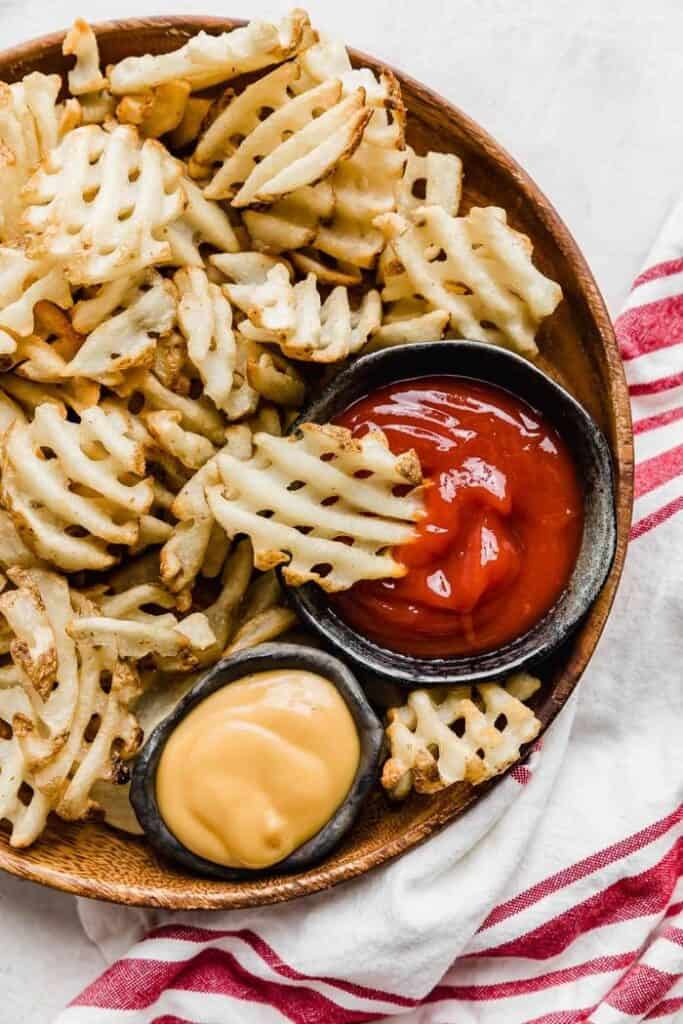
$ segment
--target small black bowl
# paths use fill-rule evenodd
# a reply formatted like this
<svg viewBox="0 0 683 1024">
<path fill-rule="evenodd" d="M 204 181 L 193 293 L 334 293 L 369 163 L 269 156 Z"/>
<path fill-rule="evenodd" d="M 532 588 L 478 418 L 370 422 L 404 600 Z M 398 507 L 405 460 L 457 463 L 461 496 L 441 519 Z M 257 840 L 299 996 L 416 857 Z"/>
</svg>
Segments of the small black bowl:
<svg viewBox="0 0 683 1024">
<path fill-rule="evenodd" d="M 407 686 L 461 684 L 500 677 L 546 657 L 575 630 L 597 596 L 609 572 L 615 552 L 616 532 L 612 463 L 608 443 L 595 422 L 568 392 L 528 361 L 505 349 L 470 341 L 441 341 L 401 345 L 362 357 L 334 378 L 291 427 L 292 432 L 303 422 L 327 423 L 361 398 L 388 384 L 433 376 L 458 376 L 492 384 L 511 392 L 544 415 L 566 441 L 575 461 L 584 492 L 584 533 L 577 561 L 566 589 L 543 618 L 526 633 L 496 649 L 470 656 L 416 657 L 389 650 L 356 631 L 335 612 L 325 592 L 314 584 L 287 588 L 290 601 L 303 620 L 336 650 L 359 668 Z"/>
<path fill-rule="evenodd" d="M 299 871 L 320 860 L 336 845 L 353 823 L 368 792 L 376 780 L 383 735 L 382 725 L 367 701 L 357 680 L 344 664 L 327 652 L 294 644 L 270 643 L 234 655 L 216 664 L 180 702 L 170 715 L 153 730 L 135 764 L 130 794 L 131 802 L 148 841 L 159 854 L 175 861 L 194 873 L 229 881 L 258 877 L 267 874 Z M 244 676 L 277 668 L 306 670 L 317 673 L 332 682 L 346 703 L 355 723 L 360 738 L 360 760 L 352 786 L 342 805 L 322 829 L 282 861 L 262 871 L 224 867 L 195 854 L 184 846 L 168 828 L 161 817 L 156 798 L 156 772 L 163 749 L 173 730 L 190 711 L 217 690 Z"/>
</svg>

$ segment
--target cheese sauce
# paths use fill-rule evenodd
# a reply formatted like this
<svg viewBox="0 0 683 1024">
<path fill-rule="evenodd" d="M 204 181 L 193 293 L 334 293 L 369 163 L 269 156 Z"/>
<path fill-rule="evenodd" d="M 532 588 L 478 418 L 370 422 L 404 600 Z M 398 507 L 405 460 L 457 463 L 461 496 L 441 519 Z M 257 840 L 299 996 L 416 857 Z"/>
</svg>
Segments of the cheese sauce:
<svg viewBox="0 0 683 1024">
<path fill-rule="evenodd" d="M 276 864 L 318 832 L 336 812 L 351 788 L 359 762 L 360 744 L 356 726 L 345 702 L 333 684 L 322 676 L 308 671 L 281 669 L 250 675 L 225 686 L 197 705 L 172 732 L 161 755 L 156 776 L 156 792 L 159 811 L 168 828 L 186 848 L 207 859 L 223 866 L 258 869 Z"/>
<path fill-rule="evenodd" d="M 361 436 L 371 429 L 382 429 L 395 455 L 413 448 L 419 456 L 425 478 L 425 515 L 417 525 L 418 540 L 394 550 L 394 557 L 407 567 L 403 578 L 361 582 L 335 598 L 335 607 L 353 627 L 390 649 L 421 656 L 465 655 L 491 650 L 521 635 L 542 618 L 566 587 L 576 561 L 583 531 L 583 495 L 568 446 L 544 417 L 521 400 L 500 388 L 463 378 L 441 377 L 401 382 L 382 389 L 357 402 L 334 421 Z"/>
</svg>

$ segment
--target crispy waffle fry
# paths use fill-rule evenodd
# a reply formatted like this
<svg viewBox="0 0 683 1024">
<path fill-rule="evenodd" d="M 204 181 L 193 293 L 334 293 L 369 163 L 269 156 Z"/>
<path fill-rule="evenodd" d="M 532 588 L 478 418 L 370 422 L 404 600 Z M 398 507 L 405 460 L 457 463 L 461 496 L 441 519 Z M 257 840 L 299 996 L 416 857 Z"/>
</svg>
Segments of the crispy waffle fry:
<svg viewBox="0 0 683 1024">
<path fill-rule="evenodd" d="M 212 246 L 223 252 L 236 253 L 240 248 L 238 239 L 227 215 L 218 203 L 205 198 L 200 188 L 185 176 L 181 182 L 187 203 L 184 213 L 180 218 L 166 228 L 166 237 L 172 248 L 171 262 L 183 266 L 194 266 L 203 267 L 204 263 L 199 246 L 203 244 Z"/>
<path fill-rule="evenodd" d="M 115 125 L 108 132 L 93 124 L 71 131 L 50 153 L 24 190 L 27 206 L 23 221 L 31 239 L 30 250 L 33 255 L 68 260 L 67 275 L 73 284 L 93 284 L 132 274 L 155 263 L 168 262 L 171 258 L 170 244 L 159 236 L 164 228 L 181 214 L 185 201 L 180 183 L 181 169 L 155 140 L 141 141 L 135 129 L 128 125 Z"/>
<path fill-rule="evenodd" d="M 17 848 L 23 848 L 32 844 L 44 829 L 50 809 L 50 801 L 34 787 L 32 775 L 27 765 L 20 740 L 13 728 L 13 720 L 33 721 L 33 709 L 26 694 L 20 685 L 0 687 L 0 821 L 8 821 L 11 827 L 10 845 Z M 29 798 L 21 799 L 28 790 Z"/>
<path fill-rule="evenodd" d="M 527 356 L 536 355 L 535 334 L 542 319 L 553 312 L 562 297 L 560 286 L 538 272 L 531 260 L 531 245 L 528 239 L 508 226 L 505 211 L 493 207 L 472 209 L 465 218 L 453 218 L 438 206 L 418 208 L 405 218 L 395 213 L 376 218 L 404 270 L 387 278 L 381 295 L 386 302 L 420 295 L 435 309 L 448 311 L 451 325 L 460 337 L 506 345 Z"/>
<path fill-rule="evenodd" d="M 62 270 L 54 265 L 49 257 L 37 260 L 31 259 L 22 249 L 0 246 L 0 330 L 22 337 L 30 335 L 34 329 L 34 308 L 39 301 L 50 301 L 64 309 L 72 306 L 72 295 Z"/>
<path fill-rule="evenodd" d="M 399 210 L 403 212 L 423 206 L 439 206 L 452 216 L 457 214 L 462 192 L 462 161 L 456 155 L 430 151 L 424 156 L 417 155 L 412 147 L 408 146 L 404 173 L 401 182 L 398 203 Z"/>
<path fill-rule="evenodd" d="M 176 129 L 182 120 L 191 89 L 190 84 L 183 80 L 174 80 L 161 84 L 148 92 L 125 96 L 119 102 L 116 109 L 116 116 L 119 122 L 135 125 L 144 138 L 157 138 Z"/>
<path fill-rule="evenodd" d="M 403 308 L 397 303 L 397 309 L 391 309 L 382 324 L 372 335 L 371 339 L 363 350 L 364 354 L 401 344 L 420 342 L 438 341 L 443 338 L 449 322 L 448 311 L 434 310 L 426 312 L 421 309 L 417 311 L 410 308 L 410 304 Z"/>
<path fill-rule="evenodd" d="M 36 72 L 25 76 L 22 81 L 11 85 L 0 81 L 0 242 L 17 240 L 22 234 L 21 222 L 25 205 L 23 190 L 31 175 L 58 142 L 61 116 L 57 102 L 61 81 L 58 75 L 47 76 Z"/>
<path fill-rule="evenodd" d="M 259 123 L 221 167 L 204 191 L 208 198 L 230 198 L 234 207 L 243 207 L 258 202 L 270 203 L 282 196 L 317 182 L 328 174 L 340 160 L 348 159 L 359 144 L 371 113 L 365 104 L 365 92 L 361 88 L 345 99 L 341 99 L 341 83 L 337 80 L 330 80 L 290 101 Z"/>
<path fill-rule="evenodd" d="M 305 248 L 314 242 L 320 221 L 331 217 L 334 210 L 334 194 L 329 180 L 323 180 L 314 185 L 297 189 L 264 209 L 248 209 L 243 211 L 243 221 L 255 247 L 272 253 L 277 253 Z M 346 281 L 337 283 L 350 283 Z"/>
<path fill-rule="evenodd" d="M 290 408 L 299 408 L 304 402 L 306 387 L 304 379 L 293 363 L 276 351 L 262 346 L 254 342 L 248 342 L 247 375 L 249 384 L 263 398 L 278 405 Z"/>
<path fill-rule="evenodd" d="M 24 756 L 24 771 L 31 771 L 30 784 L 57 813 L 69 820 L 80 820 L 94 810 L 89 794 L 94 782 L 101 778 L 113 781 L 122 777 L 121 762 L 135 752 L 141 739 L 140 731 L 128 710 L 129 703 L 139 694 L 139 683 L 134 670 L 118 661 L 109 648 L 96 651 L 87 644 L 75 645 L 66 632 L 66 625 L 73 616 L 72 595 L 65 581 L 53 573 L 37 570 L 16 570 L 9 573 L 18 590 L 3 594 L 0 608 L 14 630 L 21 629 L 26 601 L 34 607 L 34 613 L 51 633 L 56 664 L 55 679 L 47 696 L 43 698 L 18 664 L 23 687 L 33 712 L 30 718 L 25 712 L 16 713 L 11 724 Z M 90 610 L 89 603 L 79 597 L 79 607 Z M 23 601 L 17 602 L 16 594 L 22 595 Z"/>
<path fill-rule="evenodd" d="M 381 304 L 379 293 L 373 290 L 365 293 L 357 310 L 351 310 L 347 288 L 336 286 L 322 304 L 317 290 L 315 276 L 311 274 L 293 286 L 283 265 L 278 265 L 269 270 L 264 283 L 233 285 L 226 285 L 225 290 L 233 303 L 243 310 L 249 319 L 240 325 L 239 330 L 246 337 L 256 341 L 277 343 L 285 355 L 304 361 L 324 363 L 336 362 L 359 350 L 381 323 Z"/>
<path fill-rule="evenodd" d="M 304 276 L 310 273 L 314 274 L 320 283 L 327 284 L 334 286 L 340 285 L 350 287 L 358 285 L 362 282 L 362 273 L 359 268 L 351 264 L 331 257 L 310 248 L 306 248 L 289 254 L 292 264 Z"/>
<path fill-rule="evenodd" d="M 132 404 L 140 405 L 138 411 L 143 412 L 155 410 L 171 410 L 180 413 L 182 426 L 186 429 L 203 435 L 216 444 L 220 444 L 224 441 L 225 421 L 212 402 L 203 396 L 196 399 L 177 393 L 166 387 L 150 371 L 136 372 L 121 387 L 115 389 Z"/>
<path fill-rule="evenodd" d="M 176 315 L 176 293 L 172 283 L 154 272 L 149 273 L 138 289 L 128 291 L 125 297 L 128 304 L 122 312 L 100 324 L 87 338 L 85 342 L 63 371 L 63 377 L 88 377 L 106 384 L 121 383 L 121 373 L 134 367 L 151 365 L 158 336 L 169 333 L 175 325 Z"/>
<path fill-rule="evenodd" d="M 283 64 L 263 77 L 250 84 L 238 95 L 229 89 L 221 103 L 222 110 L 209 125 L 201 137 L 189 164 L 190 172 L 194 178 L 205 178 L 211 175 L 214 165 L 223 162 L 236 151 L 247 136 L 257 129 L 264 119 L 264 114 L 269 114 L 279 109 L 289 102 L 292 95 L 290 87 L 300 73 L 300 63 L 295 60 Z"/>
<path fill-rule="evenodd" d="M 34 421 L 27 425 L 15 422 L 7 434 L 3 453 L 2 498 L 24 540 L 39 556 L 68 571 L 104 568 L 113 564 L 116 557 L 107 549 L 110 544 L 134 545 L 138 541 L 141 517 L 147 513 L 153 501 L 153 491 L 150 481 L 144 480 L 145 460 L 143 448 L 128 437 L 111 415 L 96 407 L 83 411 L 80 424 L 69 423 L 54 405 L 46 403 L 36 407 Z M 132 476 L 136 482 L 123 482 Z"/>
<path fill-rule="evenodd" d="M 300 585 L 313 579 L 328 591 L 344 590 L 360 579 L 403 575 L 405 569 L 384 552 L 387 547 L 409 541 L 413 536 L 412 522 L 421 514 L 421 498 L 415 490 L 404 497 L 396 497 L 391 490 L 397 483 L 418 485 L 422 477 L 414 451 L 395 458 L 389 451 L 383 434 L 375 433 L 356 441 L 345 429 L 304 423 L 299 437 L 277 438 L 260 432 L 253 439 L 261 461 L 242 461 L 224 452 L 216 456 L 224 486 L 208 486 L 205 493 L 212 513 L 230 537 L 244 532 L 253 540 L 255 567 L 265 570 L 284 563 L 283 575 L 291 585 Z M 355 474 L 370 470 L 371 476 L 360 481 Z"/>
<path fill-rule="evenodd" d="M 149 431 L 160 446 L 189 469 L 196 470 L 206 463 L 216 452 L 214 445 L 206 438 L 201 435 L 184 430 L 181 424 L 181 417 L 178 412 L 161 410 L 146 414 L 144 418 Z"/>
<path fill-rule="evenodd" d="M 202 97 L 190 96 L 187 101 L 182 119 L 176 128 L 171 134 L 169 141 L 170 147 L 175 151 L 184 150 L 191 144 L 195 142 L 200 133 L 204 121 L 212 105 L 211 99 Z"/>
<path fill-rule="evenodd" d="M 307 15 L 302 10 L 294 10 L 277 25 L 254 20 L 246 26 L 214 37 L 201 31 L 180 48 L 167 54 L 125 58 L 108 70 L 111 89 L 117 95 L 142 92 L 173 80 L 186 79 L 195 91 L 280 62 L 295 54 L 314 40 Z"/>
<path fill-rule="evenodd" d="M 175 601 L 162 586 L 144 585 L 129 592 L 102 599 L 102 612 L 76 617 L 67 626 L 67 633 L 77 641 L 85 641 L 97 648 L 114 645 L 120 657 L 137 659 L 149 654 L 178 658 L 183 669 L 190 670 L 198 665 L 192 648 L 200 650 L 210 647 L 216 640 L 205 616 L 200 613 L 193 614 L 180 621 L 170 612 L 153 613 L 144 609 L 148 605 L 173 608 Z"/>
<path fill-rule="evenodd" d="M 180 298 L 178 309 L 179 326 L 186 340 L 189 358 L 200 374 L 205 392 L 230 420 L 240 418 L 254 411 L 259 401 L 258 393 L 250 387 L 243 368 L 246 361 L 246 353 L 238 353 L 238 347 L 243 347 L 245 342 L 236 340 L 232 327 L 232 309 L 220 287 L 210 282 L 203 269 L 189 267 L 178 271 L 174 278 Z M 241 356 L 242 372 L 238 375 L 238 356 Z"/>
<path fill-rule="evenodd" d="M 100 65 L 99 51 L 96 37 L 92 29 L 82 18 L 77 18 L 67 34 L 62 45 L 62 53 L 66 56 L 75 56 L 76 62 L 73 68 L 68 72 L 68 84 L 70 93 L 75 97 L 99 92 L 107 87 L 107 79 L 101 74 Z"/>
<path fill-rule="evenodd" d="M 410 693 L 404 706 L 389 709 L 386 733 L 391 753 L 383 768 L 382 784 L 393 798 L 402 799 L 414 788 L 417 793 L 434 793 L 456 782 L 467 781 L 476 785 L 502 772 L 519 758 L 521 746 L 532 741 L 540 731 L 541 723 L 524 703 L 541 685 L 539 680 L 523 672 L 511 677 L 504 686 L 492 683 L 453 687 L 449 689 L 415 690 Z M 461 733 L 454 728 L 459 722 L 463 728 Z"/>
</svg>

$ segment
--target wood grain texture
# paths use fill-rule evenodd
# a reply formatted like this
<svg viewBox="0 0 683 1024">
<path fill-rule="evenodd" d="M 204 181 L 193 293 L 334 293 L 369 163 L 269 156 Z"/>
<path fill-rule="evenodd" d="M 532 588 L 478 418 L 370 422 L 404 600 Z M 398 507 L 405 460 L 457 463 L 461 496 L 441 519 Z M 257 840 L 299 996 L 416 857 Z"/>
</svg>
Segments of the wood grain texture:
<svg viewBox="0 0 683 1024">
<path fill-rule="evenodd" d="M 589 410 L 607 433 L 614 457 L 618 528 L 617 553 L 609 578 L 579 632 L 553 658 L 541 673 L 545 684 L 537 699 L 536 712 L 546 728 L 571 694 L 592 655 L 607 618 L 623 567 L 631 518 L 633 482 L 633 450 L 628 393 L 609 317 L 592 276 L 572 237 L 548 201 L 514 160 L 462 112 L 407 76 L 397 72 L 409 112 L 408 135 L 413 145 L 457 152 L 464 160 L 466 175 L 464 206 L 497 204 L 507 209 L 511 224 L 529 235 L 534 245 L 534 259 L 541 270 L 561 283 L 566 298 L 540 334 L 541 365 L 564 383 Z M 270 876 L 235 885 L 190 877 L 157 859 L 143 842 L 125 838 L 97 823 L 79 826 L 53 821 L 42 839 L 28 851 L 15 851 L 0 837 L 0 867 L 18 876 L 81 895 L 123 903 L 181 909 L 235 908 L 276 902 L 318 891 L 360 874 L 415 846 L 462 812 L 500 780 L 475 789 L 463 782 L 431 798 L 415 796 L 393 809 L 379 792 L 371 795 L 356 826 L 332 856 L 319 866 L 296 876 Z M 198 30 L 223 31 L 242 23 L 226 19 L 190 17 L 127 20 L 95 25 L 105 65 L 128 55 L 173 50 Z M 13 82 L 32 69 L 64 74 L 67 65 L 61 54 L 62 33 L 30 42 L 0 54 L 0 78 Z M 374 59 L 353 51 L 354 63 L 380 68 Z"/>
</svg>

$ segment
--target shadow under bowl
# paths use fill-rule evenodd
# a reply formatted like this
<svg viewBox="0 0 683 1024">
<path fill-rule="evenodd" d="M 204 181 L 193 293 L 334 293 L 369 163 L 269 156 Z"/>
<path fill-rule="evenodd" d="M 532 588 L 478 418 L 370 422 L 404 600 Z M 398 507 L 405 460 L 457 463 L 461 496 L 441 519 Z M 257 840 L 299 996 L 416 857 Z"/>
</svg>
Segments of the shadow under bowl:
<svg viewBox="0 0 683 1024">
<path fill-rule="evenodd" d="M 302 870 L 326 856 L 352 825 L 364 800 L 377 778 L 383 734 L 382 725 L 367 701 L 360 685 L 350 670 L 336 658 L 326 652 L 294 644 L 270 643 L 232 656 L 219 662 L 202 677 L 171 713 L 152 732 L 136 761 L 130 793 L 131 802 L 148 841 L 160 855 L 177 862 L 193 873 L 229 881 Z M 354 781 L 344 801 L 322 829 L 280 862 L 261 871 L 223 866 L 195 854 L 181 843 L 165 824 L 156 800 L 156 773 L 164 747 L 173 731 L 194 708 L 216 691 L 244 676 L 276 669 L 298 669 L 316 673 L 330 681 L 342 696 L 356 725 L 360 742 L 360 758 Z"/>
<path fill-rule="evenodd" d="M 325 592 L 313 583 L 297 588 L 285 586 L 292 605 L 303 620 L 335 650 L 359 668 L 406 686 L 455 685 L 497 678 L 542 660 L 558 647 L 580 624 L 609 574 L 616 548 L 616 520 L 612 463 L 608 443 L 593 419 L 566 390 L 530 362 L 505 349 L 470 341 L 443 341 L 400 345 L 362 357 L 336 376 L 330 385 L 308 406 L 291 428 L 290 433 L 302 422 L 328 423 L 360 399 L 388 384 L 434 376 L 456 376 L 495 385 L 515 395 L 543 414 L 565 440 L 572 454 L 583 490 L 584 520 L 582 543 L 569 583 L 555 603 L 531 629 L 495 650 L 465 656 L 417 657 L 387 649 L 357 631 L 338 615 Z"/>
</svg>

